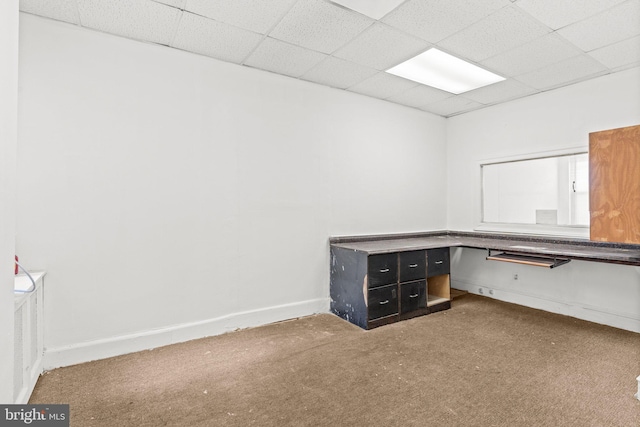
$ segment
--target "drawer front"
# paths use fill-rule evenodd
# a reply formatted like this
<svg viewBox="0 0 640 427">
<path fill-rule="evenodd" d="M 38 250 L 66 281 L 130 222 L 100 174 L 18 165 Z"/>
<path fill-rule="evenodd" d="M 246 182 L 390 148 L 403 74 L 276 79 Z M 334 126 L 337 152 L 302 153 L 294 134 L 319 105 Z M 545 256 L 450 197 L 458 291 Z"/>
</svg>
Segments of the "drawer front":
<svg viewBox="0 0 640 427">
<path fill-rule="evenodd" d="M 426 252 L 422 250 L 421 251 L 401 252 L 399 255 L 399 278 L 400 282 L 405 282 L 418 280 L 426 278 L 426 269 L 427 265 L 426 260 Z"/>
<path fill-rule="evenodd" d="M 369 290 L 368 295 L 368 306 L 369 320 L 380 318 L 398 313 L 398 298 L 397 285 L 393 285 L 383 286 L 378 288 Z"/>
<path fill-rule="evenodd" d="M 414 282 L 400 284 L 400 311 L 402 314 L 426 307 L 426 279 Z"/>
<path fill-rule="evenodd" d="M 449 274 L 450 268 L 449 248 L 439 248 L 427 250 L 427 277 L 431 277 L 444 274 Z"/>
<path fill-rule="evenodd" d="M 368 282 L 369 288 L 396 283 L 398 276 L 398 268 L 397 253 L 392 253 L 390 254 L 386 254 L 372 255 L 368 257 Z"/>
</svg>

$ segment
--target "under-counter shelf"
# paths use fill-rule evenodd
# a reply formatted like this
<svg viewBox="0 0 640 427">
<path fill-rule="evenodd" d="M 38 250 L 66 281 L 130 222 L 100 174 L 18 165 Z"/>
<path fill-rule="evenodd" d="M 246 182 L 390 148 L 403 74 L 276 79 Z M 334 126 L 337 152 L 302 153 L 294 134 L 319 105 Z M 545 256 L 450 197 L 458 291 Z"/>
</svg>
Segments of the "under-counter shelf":
<svg viewBox="0 0 640 427">
<path fill-rule="evenodd" d="M 543 256 L 508 252 L 503 252 L 493 255 L 489 254 L 486 259 L 489 260 L 507 262 L 549 268 L 554 268 L 570 262 L 570 260 L 565 258 L 560 258 Z"/>
<path fill-rule="evenodd" d="M 432 306 L 446 302 L 448 302 L 451 300 L 448 298 L 442 297 L 434 295 L 429 294 L 427 297 L 427 304 L 428 306 Z"/>
<path fill-rule="evenodd" d="M 427 281 L 427 307 L 432 309 L 443 304 L 442 309 L 450 308 L 450 278 L 449 273 L 437 276 L 429 277 Z"/>
</svg>

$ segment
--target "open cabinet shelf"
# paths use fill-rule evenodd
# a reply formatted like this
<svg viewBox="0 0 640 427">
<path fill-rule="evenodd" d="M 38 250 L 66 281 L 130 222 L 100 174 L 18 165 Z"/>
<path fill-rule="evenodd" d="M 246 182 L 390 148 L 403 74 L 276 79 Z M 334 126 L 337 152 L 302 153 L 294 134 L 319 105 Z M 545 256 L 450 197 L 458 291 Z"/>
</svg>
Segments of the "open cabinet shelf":
<svg viewBox="0 0 640 427">
<path fill-rule="evenodd" d="M 430 277 L 427 280 L 427 307 L 433 306 L 450 301 L 450 277 L 448 273 L 436 276 Z"/>
</svg>

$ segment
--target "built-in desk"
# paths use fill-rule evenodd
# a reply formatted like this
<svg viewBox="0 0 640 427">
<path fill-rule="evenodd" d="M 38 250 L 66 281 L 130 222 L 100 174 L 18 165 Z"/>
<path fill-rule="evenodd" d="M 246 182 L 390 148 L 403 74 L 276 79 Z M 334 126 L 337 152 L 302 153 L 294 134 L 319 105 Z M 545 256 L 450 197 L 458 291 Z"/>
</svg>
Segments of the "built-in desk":
<svg viewBox="0 0 640 427">
<path fill-rule="evenodd" d="M 439 231 L 416 234 L 344 237 L 330 238 L 331 256 L 331 312 L 363 328 L 368 329 L 407 318 L 450 308 L 449 287 L 449 247 L 467 247 L 487 250 L 489 259 L 500 261 L 519 262 L 551 268 L 558 267 L 572 260 L 580 260 L 640 266 L 640 245 L 609 243 L 577 239 L 466 232 Z M 501 252 L 497 257 L 495 251 Z"/>
<path fill-rule="evenodd" d="M 331 246 L 359 251 L 369 254 L 374 254 L 449 247 L 464 247 L 542 255 L 555 256 L 562 258 L 640 266 L 640 245 L 599 242 L 582 239 L 561 238 L 485 233 L 442 231 L 415 234 L 345 237 L 335 237 L 330 239 Z"/>
</svg>

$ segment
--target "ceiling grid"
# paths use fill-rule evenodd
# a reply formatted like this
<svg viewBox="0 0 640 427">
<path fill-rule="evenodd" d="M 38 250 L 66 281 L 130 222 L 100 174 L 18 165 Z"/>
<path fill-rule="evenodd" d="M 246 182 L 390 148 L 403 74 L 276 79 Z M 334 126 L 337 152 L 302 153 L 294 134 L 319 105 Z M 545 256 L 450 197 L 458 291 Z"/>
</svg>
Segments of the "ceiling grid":
<svg viewBox="0 0 640 427">
<path fill-rule="evenodd" d="M 132 39 L 168 46 L 240 65 L 268 71 L 404 105 L 448 117 L 634 67 L 640 66 L 640 0 L 394 0 L 389 12 L 375 19 L 327 0 L 21 0 L 20 8 L 24 12 Z M 457 95 L 391 75 L 386 70 L 433 47 L 504 77 L 504 81 Z"/>
</svg>

